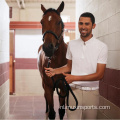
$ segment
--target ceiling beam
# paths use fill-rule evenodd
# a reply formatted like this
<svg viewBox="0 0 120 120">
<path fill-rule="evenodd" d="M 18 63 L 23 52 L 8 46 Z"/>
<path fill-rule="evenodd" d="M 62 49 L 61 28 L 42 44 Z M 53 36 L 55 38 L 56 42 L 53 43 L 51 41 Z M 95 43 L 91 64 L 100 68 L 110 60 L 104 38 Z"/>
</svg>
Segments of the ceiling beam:
<svg viewBox="0 0 120 120">
<path fill-rule="evenodd" d="M 11 31 L 13 29 L 42 29 L 42 27 L 40 23 L 41 22 L 32 22 L 28 21 L 30 22 L 18 21 L 11 21 L 10 23 L 10 27 Z M 75 30 L 75 22 L 66 22 L 64 23 L 65 25 L 65 30 Z"/>
<path fill-rule="evenodd" d="M 19 8 L 21 9 L 25 9 L 25 4 L 24 0 L 16 0 Z"/>
<path fill-rule="evenodd" d="M 19 8 L 21 8 L 20 1 L 18 0 L 16 0 Z"/>
<path fill-rule="evenodd" d="M 21 9 L 25 9 L 25 4 L 24 0 L 20 0 L 21 8 Z"/>
</svg>

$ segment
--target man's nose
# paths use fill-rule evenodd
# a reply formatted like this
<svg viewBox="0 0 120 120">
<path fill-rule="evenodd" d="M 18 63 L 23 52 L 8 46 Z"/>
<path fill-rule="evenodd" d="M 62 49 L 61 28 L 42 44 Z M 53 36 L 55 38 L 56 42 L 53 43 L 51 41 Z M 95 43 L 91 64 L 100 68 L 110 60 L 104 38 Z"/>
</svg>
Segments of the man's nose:
<svg viewBox="0 0 120 120">
<path fill-rule="evenodd" d="M 82 25 L 82 29 L 85 29 L 85 25 Z"/>
</svg>

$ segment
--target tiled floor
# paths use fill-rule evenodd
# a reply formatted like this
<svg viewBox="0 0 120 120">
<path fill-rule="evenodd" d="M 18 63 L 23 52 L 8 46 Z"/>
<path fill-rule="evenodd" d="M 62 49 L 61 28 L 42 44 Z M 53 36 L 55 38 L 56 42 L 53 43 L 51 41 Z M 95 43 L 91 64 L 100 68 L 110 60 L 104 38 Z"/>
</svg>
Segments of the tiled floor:
<svg viewBox="0 0 120 120">
<path fill-rule="evenodd" d="M 18 119 L 21 120 L 25 119 L 29 120 L 31 119 L 38 120 L 45 119 L 45 107 L 46 109 L 45 101 L 43 96 L 10 96 L 10 115 L 8 119 L 10 120 L 14 120 Z M 54 106 L 56 113 L 56 119 L 59 119 L 58 110 L 59 107 L 58 98 L 56 95 L 54 98 L 55 104 L 55 108 Z M 65 114 L 64 119 L 66 119 L 66 115 Z"/>
</svg>

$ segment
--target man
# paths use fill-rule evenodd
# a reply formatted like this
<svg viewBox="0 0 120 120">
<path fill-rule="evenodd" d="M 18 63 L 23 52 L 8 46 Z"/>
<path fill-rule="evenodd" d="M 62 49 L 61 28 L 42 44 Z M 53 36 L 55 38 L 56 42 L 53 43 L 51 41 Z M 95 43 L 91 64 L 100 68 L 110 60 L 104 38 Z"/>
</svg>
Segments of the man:
<svg viewBox="0 0 120 120">
<path fill-rule="evenodd" d="M 95 19 L 92 13 L 86 12 L 81 15 L 79 19 L 78 25 L 80 34 L 80 38 L 77 40 L 70 41 L 68 47 L 66 55 L 66 57 L 68 60 L 66 65 L 60 68 L 52 69 L 54 68 L 45 68 L 45 70 L 46 74 L 50 77 L 54 76 L 54 75 L 63 73 L 67 82 L 69 83 L 78 100 L 78 104 L 79 108 L 75 111 L 71 111 L 67 110 L 67 115 L 69 119 L 96 119 L 97 115 L 97 110 L 99 103 L 99 80 L 103 79 L 105 68 L 106 68 L 107 58 L 107 51 L 108 53 L 107 47 L 105 44 L 93 37 L 92 33 L 92 29 L 94 29 L 96 25 L 95 23 Z M 70 94 L 69 99 L 69 105 L 71 106 L 75 106 L 75 102 Z M 67 74 L 67 72 L 71 72 L 71 74 Z"/>
</svg>

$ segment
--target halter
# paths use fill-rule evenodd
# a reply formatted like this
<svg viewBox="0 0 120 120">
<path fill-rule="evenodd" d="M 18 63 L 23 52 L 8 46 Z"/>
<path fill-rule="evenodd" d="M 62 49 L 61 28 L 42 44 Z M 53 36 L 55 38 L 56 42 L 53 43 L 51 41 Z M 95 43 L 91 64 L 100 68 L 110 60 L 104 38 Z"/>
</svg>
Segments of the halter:
<svg viewBox="0 0 120 120">
<path fill-rule="evenodd" d="M 50 33 L 51 34 L 59 41 L 62 35 L 64 27 L 63 21 L 61 19 L 62 29 L 62 30 L 59 36 L 57 36 L 54 32 L 49 30 L 44 32 L 43 35 L 42 41 L 43 40 L 44 42 L 44 38 L 47 33 Z M 56 10 L 52 8 L 51 8 L 47 10 L 46 10 L 43 15 L 43 16 L 48 12 L 53 11 L 59 15 L 60 17 L 60 13 Z M 57 50 L 60 44 L 57 43 L 56 47 L 55 45 L 55 50 Z"/>
</svg>

